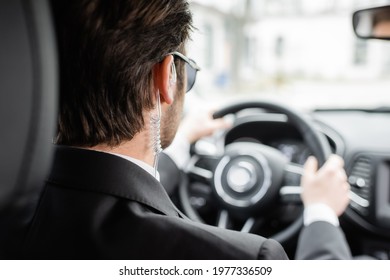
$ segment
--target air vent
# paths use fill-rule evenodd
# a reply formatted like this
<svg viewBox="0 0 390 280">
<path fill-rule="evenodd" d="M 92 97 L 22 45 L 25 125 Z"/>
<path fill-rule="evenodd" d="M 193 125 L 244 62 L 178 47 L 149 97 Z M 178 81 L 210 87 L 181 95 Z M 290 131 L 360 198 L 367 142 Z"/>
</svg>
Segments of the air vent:
<svg viewBox="0 0 390 280">
<path fill-rule="evenodd" d="M 367 156 L 359 156 L 354 160 L 352 167 L 348 180 L 351 186 L 351 190 L 354 194 L 351 194 L 351 206 L 359 213 L 365 216 L 368 215 L 368 209 L 371 193 L 372 177 L 371 179 L 372 169 L 372 159 Z"/>
</svg>

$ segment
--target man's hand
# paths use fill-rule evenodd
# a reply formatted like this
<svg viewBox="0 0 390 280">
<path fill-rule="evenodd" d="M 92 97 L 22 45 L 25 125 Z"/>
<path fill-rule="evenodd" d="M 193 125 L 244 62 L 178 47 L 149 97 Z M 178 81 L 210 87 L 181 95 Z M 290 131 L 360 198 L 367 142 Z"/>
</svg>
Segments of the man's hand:
<svg viewBox="0 0 390 280">
<path fill-rule="evenodd" d="M 210 112 L 193 113 L 185 117 L 181 124 L 179 129 L 186 137 L 190 144 L 194 143 L 201 138 L 212 135 L 216 131 L 222 129 L 227 129 L 231 127 L 232 123 L 228 122 L 227 120 L 223 118 L 217 119 L 213 119 L 212 115 L 213 111 L 208 111 Z"/>
<path fill-rule="evenodd" d="M 323 203 L 330 207 L 335 212 L 337 216 L 340 216 L 345 210 L 348 205 L 349 201 L 348 195 L 350 187 L 347 181 L 347 177 L 344 168 L 344 162 L 342 158 L 336 155 L 331 155 L 324 165 L 318 170 L 318 165 L 317 160 L 313 157 L 309 157 L 304 166 L 304 173 L 301 180 L 301 185 L 303 189 L 301 196 L 305 206 L 316 203 Z"/>
</svg>

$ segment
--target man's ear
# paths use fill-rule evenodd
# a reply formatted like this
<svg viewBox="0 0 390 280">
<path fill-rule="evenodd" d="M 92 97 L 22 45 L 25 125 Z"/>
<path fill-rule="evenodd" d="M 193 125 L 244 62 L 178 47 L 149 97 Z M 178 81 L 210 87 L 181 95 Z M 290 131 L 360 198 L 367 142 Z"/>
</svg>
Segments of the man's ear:
<svg viewBox="0 0 390 280">
<path fill-rule="evenodd" d="M 176 71 L 174 67 L 174 60 L 172 55 L 168 55 L 159 63 L 154 66 L 154 87 L 159 90 L 161 103 L 162 101 L 169 105 L 173 103 L 174 97 L 174 92 L 173 88 L 176 82 Z"/>
</svg>

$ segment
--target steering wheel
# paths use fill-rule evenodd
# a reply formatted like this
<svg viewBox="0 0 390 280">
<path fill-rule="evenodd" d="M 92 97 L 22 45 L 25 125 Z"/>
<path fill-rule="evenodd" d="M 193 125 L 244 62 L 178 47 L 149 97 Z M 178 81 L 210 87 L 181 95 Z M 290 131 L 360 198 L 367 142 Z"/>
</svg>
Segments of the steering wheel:
<svg viewBox="0 0 390 280">
<path fill-rule="evenodd" d="M 242 220 L 242 232 L 250 232 L 256 221 L 256 217 L 272 212 L 276 204 L 300 201 L 300 179 L 303 170 L 303 166 L 289 162 L 287 158 L 277 149 L 259 143 L 241 142 L 234 142 L 224 147 L 222 154 L 215 156 L 196 154 L 192 156 L 190 163 L 180 181 L 179 188 L 179 197 L 184 212 L 190 219 L 200 222 L 214 223 L 217 227 L 230 228 L 229 222 L 230 218 Z M 325 162 L 331 152 L 329 144 L 323 135 L 317 132 L 312 123 L 299 114 L 283 106 L 266 102 L 245 102 L 226 107 L 219 111 L 214 113 L 214 118 L 219 118 L 231 114 L 236 114 L 245 109 L 257 108 L 286 116 L 288 121 L 299 131 L 304 141 L 318 161 L 320 166 Z M 192 186 L 198 187 L 200 192 L 208 192 L 212 206 L 218 209 L 218 214 L 213 221 L 205 221 L 201 216 L 195 205 L 203 203 L 202 200 L 191 195 L 189 177 L 192 178 Z M 270 237 L 282 243 L 286 242 L 299 231 L 303 223 L 302 211 L 295 221 Z"/>
</svg>

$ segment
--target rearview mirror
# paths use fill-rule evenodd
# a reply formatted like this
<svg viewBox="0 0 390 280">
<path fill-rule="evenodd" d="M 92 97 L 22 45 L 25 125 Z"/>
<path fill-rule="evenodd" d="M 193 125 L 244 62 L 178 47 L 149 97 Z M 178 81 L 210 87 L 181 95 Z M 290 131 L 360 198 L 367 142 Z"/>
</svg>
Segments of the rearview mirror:
<svg viewBox="0 0 390 280">
<path fill-rule="evenodd" d="M 371 38 L 378 39 L 390 40 L 390 5 L 368 9 L 360 10 L 354 12 L 353 17 L 353 27 L 356 35 L 360 38 L 367 39 Z"/>
</svg>

